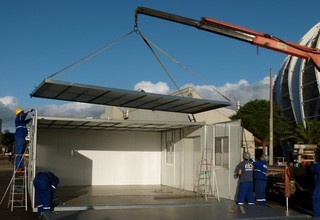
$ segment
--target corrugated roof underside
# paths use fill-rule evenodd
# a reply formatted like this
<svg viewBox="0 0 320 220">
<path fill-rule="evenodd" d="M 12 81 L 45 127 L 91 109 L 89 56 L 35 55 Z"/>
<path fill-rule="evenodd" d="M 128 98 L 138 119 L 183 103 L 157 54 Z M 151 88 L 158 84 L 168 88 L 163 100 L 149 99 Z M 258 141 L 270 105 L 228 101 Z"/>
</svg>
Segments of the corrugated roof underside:
<svg viewBox="0 0 320 220">
<path fill-rule="evenodd" d="M 217 101 L 211 100 L 199 99 L 176 96 L 165 95 L 150 93 L 134 91 L 103 87 L 82 84 L 72 83 L 46 79 L 29 95 L 32 97 L 36 97 L 60 100 L 94 104 L 132 108 L 155 110 L 173 112 L 193 114 L 215 109 L 223 107 L 230 106 L 230 102 Z"/>
<path fill-rule="evenodd" d="M 73 129 L 88 130 L 119 130 L 142 131 L 163 131 L 175 129 L 186 128 L 197 128 L 203 126 L 203 123 L 187 122 L 162 122 L 144 121 L 122 120 L 115 120 L 93 119 L 75 118 L 71 118 L 51 117 L 39 116 L 37 121 L 37 125 L 39 129 L 43 128 L 48 129 L 70 129 L 75 130 Z"/>
</svg>

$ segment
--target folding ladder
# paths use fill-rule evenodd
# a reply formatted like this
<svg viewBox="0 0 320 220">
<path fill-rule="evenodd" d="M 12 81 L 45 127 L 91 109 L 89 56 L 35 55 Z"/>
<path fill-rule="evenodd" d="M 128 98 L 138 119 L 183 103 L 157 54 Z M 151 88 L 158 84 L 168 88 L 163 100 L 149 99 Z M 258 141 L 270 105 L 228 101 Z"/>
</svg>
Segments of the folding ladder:
<svg viewBox="0 0 320 220">
<path fill-rule="evenodd" d="M 10 206 L 12 212 L 14 208 L 25 208 L 26 212 L 27 210 L 27 177 L 26 164 L 27 162 L 25 154 L 21 155 L 15 155 L 15 159 L 17 156 L 21 156 L 21 160 L 18 162 L 21 163 L 23 157 L 24 159 L 24 168 L 20 170 L 21 169 L 16 169 L 16 160 L 14 160 L 15 162 L 14 161 L 13 175 L 10 183 L 11 185 L 8 203 L 8 209 Z"/>
<path fill-rule="evenodd" d="M 198 193 L 197 191 L 198 196 L 200 196 L 204 197 L 206 202 L 208 199 L 208 197 L 212 197 L 215 193 L 217 196 L 218 201 L 220 201 L 217 178 L 216 177 L 215 168 L 212 162 L 212 149 L 205 147 L 202 151 L 202 152 L 199 175 L 198 182 Z M 212 189 L 212 179 L 214 179 L 214 186 L 215 190 Z"/>
</svg>

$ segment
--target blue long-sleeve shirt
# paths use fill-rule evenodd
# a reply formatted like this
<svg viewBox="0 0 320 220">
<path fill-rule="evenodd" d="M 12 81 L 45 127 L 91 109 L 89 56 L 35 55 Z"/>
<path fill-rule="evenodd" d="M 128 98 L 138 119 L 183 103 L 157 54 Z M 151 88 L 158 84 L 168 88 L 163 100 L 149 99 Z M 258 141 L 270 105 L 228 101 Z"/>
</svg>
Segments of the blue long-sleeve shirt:
<svg viewBox="0 0 320 220">
<path fill-rule="evenodd" d="M 29 113 L 25 113 L 18 115 L 15 120 L 15 124 L 16 128 L 15 135 L 17 137 L 26 137 L 28 134 L 27 124 L 31 121 L 31 118 L 27 119 L 26 118 L 28 114 Z"/>
<path fill-rule="evenodd" d="M 253 163 L 254 167 L 253 176 L 255 181 L 256 180 L 266 180 L 267 178 L 266 173 L 267 175 L 267 163 L 265 161 L 261 160 L 258 160 Z"/>
</svg>

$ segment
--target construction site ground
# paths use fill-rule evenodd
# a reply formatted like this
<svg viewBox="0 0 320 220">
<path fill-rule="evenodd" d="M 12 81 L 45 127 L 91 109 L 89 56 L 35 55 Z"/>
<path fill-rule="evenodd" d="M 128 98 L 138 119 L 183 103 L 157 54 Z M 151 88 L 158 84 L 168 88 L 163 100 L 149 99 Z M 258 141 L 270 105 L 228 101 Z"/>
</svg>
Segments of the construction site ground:
<svg viewBox="0 0 320 220">
<path fill-rule="evenodd" d="M 34 213 L 31 207 L 30 201 L 28 201 L 28 204 L 27 211 L 23 208 L 15 208 L 12 213 L 11 210 L 8 206 L 9 191 L 5 195 L 6 189 L 7 189 L 13 174 L 13 164 L 9 162 L 7 157 L 5 158 L 1 157 L 0 162 L 0 193 L 1 199 L 4 198 L 0 206 L 0 215 L 2 220 L 25 220 L 38 219 L 37 214 L 38 213 Z"/>
<path fill-rule="evenodd" d="M 215 198 L 209 198 L 206 202 L 204 198 L 195 196 L 193 192 L 178 190 L 170 187 L 150 185 L 146 186 L 59 186 L 54 198 L 54 202 L 56 205 L 54 212 L 45 212 L 41 219 L 54 220 L 63 219 L 74 220 L 101 219 L 118 220 L 127 219 L 138 220 L 145 219 L 160 220 L 200 219 L 204 220 L 209 219 L 303 219 L 310 218 L 310 215 L 305 214 L 290 210 L 287 212 L 283 206 L 274 204 L 264 207 L 255 205 L 239 207 L 234 201 L 223 199 L 219 201 Z M 30 206 L 30 200 L 27 212 L 24 208 L 16 208 L 13 212 L 7 207 L 8 201 L 8 192 L 0 207 L 1 219 L 20 220 L 38 219 L 37 215 Z M 5 157 L 0 159 L 0 188 L 1 198 L 4 195 L 13 173 L 12 166 Z"/>
</svg>

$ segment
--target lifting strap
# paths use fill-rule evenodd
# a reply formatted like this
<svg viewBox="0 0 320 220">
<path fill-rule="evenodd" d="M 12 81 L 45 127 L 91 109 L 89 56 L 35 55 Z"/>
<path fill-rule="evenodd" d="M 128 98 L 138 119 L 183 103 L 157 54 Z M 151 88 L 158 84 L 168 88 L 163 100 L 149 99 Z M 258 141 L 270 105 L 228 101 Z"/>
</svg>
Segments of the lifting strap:
<svg viewBox="0 0 320 220">
<path fill-rule="evenodd" d="M 67 66 L 53 74 L 48 77 L 49 78 L 50 78 L 60 73 L 64 72 L 64 74 L 71 71 L 73 69 L 74 69 L 87 61 L 91 59 L 102 52 L 108 49 L 116 43 L 133 33 L 135 31 L 131 31 L 129 32 L 123 36 L 119 38 L 107 45 L 95 51 L 79 60 Z"/>
<path fill-rule="evenodd" d="M 118 38 L 109 44 L 95 51 L 90 54 L 71 64 L 52 74 L 47 78 L 49 78 L 53 77 L 61 73 L 60 78 L 62 75 L 62 73 L 65 74 L 76 68 L 104 51 L 108 49 L 118 42 L 135 32 L 141 37 L 153 54 L 164 70 L 170 79 L 173 83 L 179 93 L 183 96 L 183 95 L 177 84 L 174 80 L 157 55 L 152 47 L 153 46 L 184 69 L 188 72 L 193 75 L 196 75 L 191 70 L 168 54 L 161 49 L 149 40 L 143 35 L 141 33 L 136 26 L 135 26 L 133 31 L 131 31 L 121 37 Z M 221 93 L 215 88 L 204 81 L 197 76 L 196 78 L 202 82 L 220 95 L 227 100 L 230 101 L 230 99 Z"/>
<path fill-rule="evenodd" d="M 171 56 L 149 40 L 137 29 L 137 27 L 136 25 L 134 31 L 141 37 L 151 51 L 154 56 L 166 73 L 176 88 L 179 93 L 180 93 L 183 98 L 184 96 L 182 92 L 179 87 L 163 64 L 160 59 L 155 52 L 151 45 L 155 47 L 157 49 L 163 54 L 173 61 L 188 72 L 192 75 L 195 75 L 192 71 L 180 62 L 179 62 Z M 210 88 L 215 91 L 224 98 L 230 101 L 230 99 L 225 96 L 212 86 L 202 80 L 198 77 L 196 77 Z M 190 115 L 188 115 L 189 121 L 192 122 L 196 122 L 195 116 L 192 114 Z"/>
<path fill-rule="evenodd" d="M 151 46 L 149 42 L 151 42 L 143 35 L 142 35 L 140 31 L 136 30 L 136 32 L 143 40 L 151 51 L 152 53 L 160 64 L 164 70 L 175 86 L 177 90 L 181 95 L 183 98 L 184 96 L 180 89 L 176 83 L 173 78 L 163 64 Z M 193 114 L 190 115 L 192 116 L 188 115 L 188 117 L 190 122 L 196 122 L 196 120 Z M 157 47 L 155 48 L 159 49 L 161 48 Z M 169 58 L 172 56 L 168 56 Z M 165 55 L 167 55 L 166 52 Z M 160 51 L 162 51 L 161 49 Z"/>
<path fill-rule="evenodd" d="M 142 38 L 147 45 L 152 51 L 152 52 L 156 57 L 157 59 L 161 64 L 162 67 L 163 65 L 159 59 L 156 55 L 154 51 L 150 45 L 151 45 L 161 52 L 163 54 L 166 56 L 182 68 L 187 72 L 194 76 L 196 78 L 217 93 L 227 100 L 229 101 L 231 100 L 220 92 L 214 87 L 200 78 L 196 73 L 191 70 L 183 64 L 174 58 L 164 51 L 151 41 L 148 39 L 143 35 L 142 35 L 140 31 L 136 30 L 136 31 Z M 172 77 L 170 75 L 166 69 L 165 70 L 168 75 L 169 75 L 170 79 L 174 82 Z M 176 84 L 177 83 L 174 83 L 177 88 L 178 91 L 180 91 Z"/>
<path fill-rule="evenodd" d="M 163 64 L 160 59 L 155 52 L 149 43 L 149 41 L 143 36 L 145 35 L 142 35 L 140 31 L 136 31 L 136 32 L 143 40 L 151 51 L 152 53 L 160 64 L 170 79 L 173 83 L 179 93 L 183 96 L 182 92 L 181 91 L 176 83 L 173 78 Z"/>
</svg>

